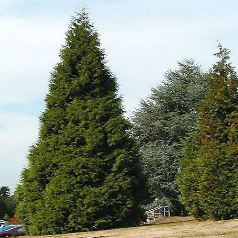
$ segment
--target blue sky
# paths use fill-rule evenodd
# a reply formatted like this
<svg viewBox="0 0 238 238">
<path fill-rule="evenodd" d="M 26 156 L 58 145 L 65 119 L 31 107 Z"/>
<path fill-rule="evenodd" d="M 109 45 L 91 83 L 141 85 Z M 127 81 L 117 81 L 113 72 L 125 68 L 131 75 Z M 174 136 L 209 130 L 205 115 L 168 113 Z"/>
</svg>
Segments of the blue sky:
<svg viewBox="0 0 238 238">
<path fill-rule="evenodd" d="M 185 58 L 192 58 L 205 69 L 209 68 L 215 60 L 213 54 L 218 41 L 231 50 L 231 58 L 235 67 L 238 63 L 238 48 L 237 44 L 238 36 L 238 2 L 234 0 L 202 0 L 198 1 L 184 0 L 97 0 L 2 0 L 0 4 L 0 89 L 0 170 L 0 186 L 7 185 L 13 190 L 18 182 L 22 168 L 27 165 L 27 155 L 29 147 L 37 140 L 39 122 L 38 118 L 44 109 L 44 99 L 47 92 L 50 73 L 57 62 L 59 50 L 64 42 L 64 34 L 75 11 L 84 6 L 88 7 L 91 17 L 100 35 L 102 46 L 106 52 L 109 66 L 117 78 L 124 101 L 124 106 L 128 116 L 138 107 L 140 99 L 148 96 L 151 88 L 160 84 L 164 77 L 164 73 L 170 69 L 175 69 L 177 62 Z"/>
</svg>

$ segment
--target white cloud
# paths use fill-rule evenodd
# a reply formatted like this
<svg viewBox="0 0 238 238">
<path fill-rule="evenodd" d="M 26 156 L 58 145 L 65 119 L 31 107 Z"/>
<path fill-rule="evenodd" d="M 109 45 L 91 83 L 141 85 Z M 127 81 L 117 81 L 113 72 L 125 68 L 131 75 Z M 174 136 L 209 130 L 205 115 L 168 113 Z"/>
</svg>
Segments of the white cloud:
<svg viewBox="0 0 238 238">
<path fill-rule="evenodd" d="M 177 61 L 181 61 L 185 58 L 192 58 L 196 60 L 198 64 L 204 65 L 204 69 L 208 69 L 212 64 L 216 60 L 213 55 L 218 40 L 222 42 L 224 46 L 230 48 L 233 56 L 237 50 L 236 42 L 232 39 L 237 39 L 236 29 L 236 13 L 230 11 L 229 16 L 223 12 L 223 18 L 219 15 L 212 15 L 205 12 L 201 18 L 187 15 L 184 17 L 177 15 L 181 13 L 174 13 L 172 18 L 161 17 L 159 12 L 157 17 L 153 18 L 143 15 L 129 21 L 127 17 L 122 19 L 123 23 L 114 21 L 105 25 L 101 23 L 98 28 L 101 35 L 102 42 L 108 54 L 109 64 L 119 79 L 121 93 L 123 94 L 126 108 L 130 115 L 133 110 L 137 107 L 141 98 L 145 98 L 150 92 L 151 87 L 157 86 L 164 78 L 164 73 L 168 70 L 173 69 L 177 67 Z M 232 57 L 234 65 L 238 63 L 238 60 Z M 233 35 L 229 38 L 230 33 L 236 34 L 236 38 Z M 128 21 L 126 25 L 124 21 Z"/>
<path fill-rule="evenodd" d="M 26 18 L 24 19 L 8 17 L 2 17 L 0 20 L 0 30 L 1 34 L 0 43 L 0 53 L 1 51 L 0 60 L 0 82 L 1 86 L 0 91 L 0 103 L 6 103 L 23 102 L 31 100 L 39 100 L 46 93 L 50 72 L 57 61 L 60 46 L 64 41 L 64 35 L 65 27 L 62 22 L 46 22 L 39 19 L 30 19 Z"/>
<path fill-rule="evenodd" d="M 9 185 L 13 189 L 17 181 L 19 181 L 20 173 L 22 169 L 27 163 L 26 156 L 30 145 L 34 144 L 37 138 L 38 122 L 38 117 L 34 116 L 12 113 L 0 113 L 0 142 L 1 140 L 0 149 L 0 155 L 1 161 L 0 168 L 1 166 L 0 181 L 0 186 Z"/>
</svg>

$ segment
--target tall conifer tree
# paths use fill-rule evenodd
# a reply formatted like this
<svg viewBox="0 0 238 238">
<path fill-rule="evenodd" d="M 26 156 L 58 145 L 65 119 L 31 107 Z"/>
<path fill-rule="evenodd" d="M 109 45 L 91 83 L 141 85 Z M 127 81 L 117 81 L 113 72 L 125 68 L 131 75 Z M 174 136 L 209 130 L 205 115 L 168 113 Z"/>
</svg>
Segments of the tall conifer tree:
<svg viewBox="0 0 238 238">
<path fill-rule="evenodd" d="M 185 147 L 184 159 L 178 180 L 181 193 L 181 200 L 192 214 L 198 216 L 204 216 L 217 219 L 226 219 L 238 216 L 238 202 L 237 198 L 238 186 L 238 79 L 233 67 L 229 61 L 229 51 L 220 45 L 218 45 L 219 51 L 216 55 L 219 60 L 213 67 L 207 78 L 208 84 L 208 89 L 205 98 L 199 106 L 199 121 L 197 129 Z"/>
<path fill-rule="evenodd" d="M 138 147 L 129 134 L 130 125 L 124 117 L 120 98 L 117 94 L 118 86 L 114 77 L 106 65 L 104 52 L 101 48 L 97 33 L 89 20 L 87 12 L 83 9 L 72 21 L 66 36 L 66 43 L 60 54 L 61 61 L 56 66 L 51 78 L 49 92 L 46 98 L 46 108 L 41 118 L 41 124 L 38 142 L 31 149 L 28 158 L 29 164 L 22 174 L 22 179 L 17 191 L 17 198 L 18 202 L 17 213 L 29 233 L 34 234 L 49 234 L 109 228 L 132 225 L 137 223 L 141 216 L 139 207 L 146 194 L 145 184 L 138 161 Z"/>
</svg>

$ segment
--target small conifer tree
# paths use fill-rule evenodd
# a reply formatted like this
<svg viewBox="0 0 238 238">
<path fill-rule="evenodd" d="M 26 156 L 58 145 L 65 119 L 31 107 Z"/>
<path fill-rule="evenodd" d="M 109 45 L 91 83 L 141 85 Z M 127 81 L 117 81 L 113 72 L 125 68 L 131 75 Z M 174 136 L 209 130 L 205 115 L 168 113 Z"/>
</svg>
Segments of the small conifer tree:
<svg viewBox="0 0 238 238">
<path fill-rule="evenodd" d="M 199 121 L 197 129 L 194 133 L 185 147 L 184 158 L 178 179 L 181 195 L 181 200 L 185 205 L 190 213 L 199 217 L 203 216 L 218 219 L 226 219 L 238 216 L 238 202 L 237 198 L 238 184 L 238 79 L 233 67 L 229 61 L 229 51 L 218 44 L 219 51 L 216 55 L 219 60 L 213 67 L 207 78 L 208 83 L 208 87 L 205 99 L 202 102 L 199 107 Z"/>
<path fill-rule="evenodd" d="M 98 35 L 90 21 L 87 12 L 83 9 L 72 21 L 66 36 L 66 43 L 60 54 L 61 61 L 56 66 L 51 78 L 49 92 L 46 98 L 46 108 L 41 118 L 41 124 L 38 142 L 31 149 L 28 157 L 29 163 L 28 167 L 23 171 L 21 183 L 18 187 L 16 196 L 18 201 L 17 214 L 20 219 L 30 234 L 51 234 L 129 226 L 137 223 L 141 217 L 140 205 L 146 195 L 146 188 L 138 161 L 138 147 L 129 133 L 130 125 L 124 117 L 122 108 L 121 99 L 117 94 L 118 86 L 114 77 L 106 65 L 104 52 L 100 47 Z"/>
</svg>

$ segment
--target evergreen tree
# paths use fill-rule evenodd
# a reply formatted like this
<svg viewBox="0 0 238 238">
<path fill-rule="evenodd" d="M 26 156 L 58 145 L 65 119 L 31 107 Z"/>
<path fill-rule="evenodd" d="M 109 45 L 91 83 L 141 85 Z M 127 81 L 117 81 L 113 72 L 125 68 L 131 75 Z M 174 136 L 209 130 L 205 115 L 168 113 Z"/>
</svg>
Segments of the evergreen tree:
<svg viewBox="0 0 238 238">
<path fill-rule="evenodd" d="M 119 227 L 137 224 L 142 215 L 140 205 L 146 196 L 146 187 L 139 163 L 138 147 L 129 133 L 131 127 L 128 121 L 124 118 L 121 101 L 117 94 L 118 86 L 114 77 L 106 65 L 105 54 L 101 48 L 97 33 L 89 20 L 87 12 L 83 9 L 72 21 L 66 36 L 66 44 L 62 49 L 60 55 L 61 60 L 55 68 L 51 78 L 49 92 L 46 98 L 46 108 L 41 118 L 41 124 L 38 142 L 31 149 L 28 157 L 29 165 L 22 173 L 22 179 L 17 191 L 17 196 L 18 203 L 17 214 L 30 234 L 50 234 Z"/>
<path fill-rule="evenodd" d="M 10 189 L 6 186 L 2 186 L 1 188 L 0 186 L 0 219 L 5 219 L 6 217 L 10 217 L 14 215 L 16 206 L 16 204 L 13 198 L 10 193 Z"/>
<path fill-rule="evenodd" d="M 175 214 L 180 213 L 181 205 L 178 200 L 178 188 L 176 182 L 176 178 L 180 165 L 180 161 L 182 157 L 182 147 L 185 140 L 195 127 L 197 119 L 196 107 L 203 97 L 206 86 L 204 76 L 199 66 L 195 64 L 192 60 L 185 60 L 182 62 L 178 63 L 178 69 L 173 71 L 168 71 L 165 75 L 166 80 L 158 87 L 152 89 L 152 92 L 148 99 L 141 102 L 140 107 L 134 114 L 133 121 L 133 132 L 139 140 L 141 145 L 142 161 L 144 174 L 148 177 L 149 187 L 154 199 L 165 201 L 173 206 Z"/>
<path fill-rule="evenodd" d="M 229 61 L 229 51 L 220 45 L 218 45 L 219 51 L 216 55 L 219 60 L 213 67 L 207 78 L 208 86 L 206 96 L 199 107 L 199 122 L 196 130 L 185 147 L 184 158 L 178 180 L 181 193 L 181 200 L 185 205 L 190 213 L 199 217 L 203 216 L 216 219 L 226 219 L 238 216 L 238 202 L 237 198 L 238 186 L 238 79 L 233 67 Z"/>
</svg>

